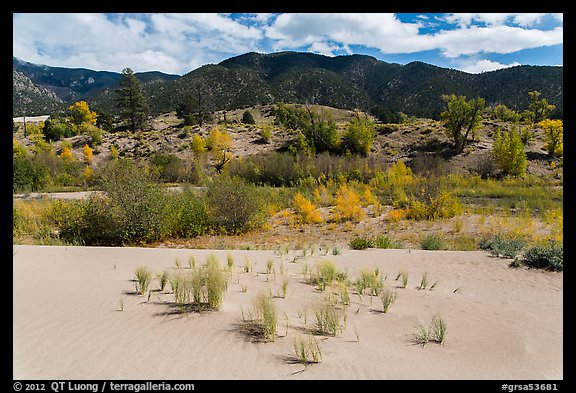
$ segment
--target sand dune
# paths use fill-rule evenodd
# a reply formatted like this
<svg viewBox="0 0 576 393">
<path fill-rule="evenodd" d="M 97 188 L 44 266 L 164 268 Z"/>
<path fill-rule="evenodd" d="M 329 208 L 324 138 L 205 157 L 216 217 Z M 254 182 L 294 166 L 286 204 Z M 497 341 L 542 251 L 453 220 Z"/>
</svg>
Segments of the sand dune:
<svg viewBox="0 0 576 393">
<path fill-rule="evenodd" d="M 483 252 L 448 252 L 413 250 L 344 250 L 340 256 L 309 256 L 305 258 L 311 269 L 321 259 L 331 259 L 353 279 L 362 267 L 377 268 L 388 275 L 386 285 L 400 286 L 394 279 L 401 267 L 410 273 L 408 288 L 398 288 L 398 298 L 386 314 L 382 313 L 380 299 L 352 294 L 344 332 L 336 337 L 318 336 L 324 362 L 306 367 L 291 360 L 293 337 L 314 324 L 314 305 L 325 296 L 301 278 L 302 259 L 291 262 L 302 251 L 293 251 L 281 258 L 272 251 L 69 247 L 13 246 L 13 379 L 507 379 L 563 379 L 563 273 L 508 268 L 508 260 L 494 258 Z M 234 256 L 235 268 L 220 311 L 180 314 L 171 305 L 173 297 L 169 292 L 152 292 L 150 299 L 132 294 L 134 270 L 139 265 L 145 265 L 157 272 L 176 269 L 174 261 L 179 258 L 184 269 L 191 254 L 200 264 L 211 251 L 225 264 L 228 251 Z M 253 297 L 261 290 L 279 292 L 282 280 L 278 269 L 283 261 L 289 283 L 286 298 L 273 298 L 280 314 L 277 340 L 267 343 L 253 343 L 239 329 L 242 311 L 251 310 Z M 422 347 L 412 343 L 410 336 L 417 321 L 426 323 L 439 311 L 448 323 L 446 343 L 442 346 L 432 343 Z M 423 272 L 439 284 L 432 290 L 416 290 Z M 268 259 L 274 259 L 277 274 L 275 279 L 264 274 Z M 259 273 L 242 273 L 245 258 L 249 258 Z M 125 309 L 119 312 L 121 298 Z"/>
</svg>

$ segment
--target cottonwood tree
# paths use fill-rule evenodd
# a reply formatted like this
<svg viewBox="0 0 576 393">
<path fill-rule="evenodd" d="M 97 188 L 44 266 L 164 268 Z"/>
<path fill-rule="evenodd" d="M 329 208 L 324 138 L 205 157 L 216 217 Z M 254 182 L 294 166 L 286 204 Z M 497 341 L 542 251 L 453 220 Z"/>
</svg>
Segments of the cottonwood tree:
<svg viewBox="0 0 576 393">
<path fill-rule="evenodd" d="M 515 130 L 505 131 L 503 133 L 498 129 L 495 136 L 493 147 L 492 156 L 497 166 L 502 172 L 504 175 L 521 176 L 525 174 L 527 163 L 525 149 L 521 139 L 520 133 Z"/>
<path fill-rule="evenodd" d="M 555 108 L 555 105 L 549 104 L 545 98 L 540 99 L 541 92 L 537 91 L 531 91 L 528 93 L 529 97 L 529 103 L 527 111 L 525 113 L 526 117 L 534 124 L 536 124 L 546 119 Z"/>
<path fill-rule="evenodd" d="M 132 69 L 126 67 L 122 72 L 122 78 L 120 82 L 120 88 L 116 90 L 117 96 L 117 105 L 119 106 L 121 119 L 129 121 L 130 129 L 133 132 L 141 128 L 148 115 L 148 106 L 142 90 L 141 84 L 134 74 Z"/>
<path fill-rule="evenodd" d="M 542 129 L 544 133 L 544 142 L 545 148 L 550 156 L 552 157 L 556 156 L 559 157 L 563 155 L 563 120 L 553 120 L 547 119 L 537 123 Z"/>
<path fill-rule="evenodd" d="M 471 132 L 478 128 L 482 119 L 482 113 L 485 107 L 485 100 L 482 98 L 478 98 L 467 101 L 465 96 L 458 96 L 453 94 L 449 95 L 443 95 L 442 98 L 446 103 L 446 110 L 441 113 L 441 117 L 444 122 L 446 130 L 446 135 L 454 141 L 455 150 L 459 153 L 463 152 L 469 136 Z"/>
</svg>

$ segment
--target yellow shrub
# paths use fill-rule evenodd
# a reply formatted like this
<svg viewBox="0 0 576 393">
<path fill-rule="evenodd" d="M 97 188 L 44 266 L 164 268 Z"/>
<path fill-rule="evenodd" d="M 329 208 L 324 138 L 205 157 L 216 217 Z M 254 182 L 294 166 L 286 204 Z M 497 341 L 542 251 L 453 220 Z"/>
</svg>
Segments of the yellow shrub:
<svg viewBox="0 0 576 393">
<path fill-rule="evenodd" d="M 191 145 L 192 151 L 196 154 L 194 155 L 198 155 L 206 151 L 206 144 L 205 142 L 199 134 L 195 133 L 192 139 Z"/>
<path fill-rule="evenodd" d="M 334 219 L 337 221 L 343 221 L 348 220 L 359 221 L 363 219 L 366 214 L 362 208 L 360 195 L 355 191 L 345 184 L 343 184 L 338 191 L 336 195 L 336 204 L 334 210 Z"/>
<path fill-rule="evenodd" d="M 90 145 L 86 144 L 83 149 L 83 153 L 85 158 L 86 163 L 89 165 L 92 163 L 93 156 L 92 149 L 88 146 Z"/>
<path fill-rule="evenodd" d="M 294 198 L 293 203 L 294 208 L 299 215 L 300 221 L 304 223 L 318 223 L 322 221 L 321 215 L 319 210 L 307 199 L 301 194 L 297 193 Z"/>
<path fill-rule="evenodd" d="M 74 158 L 69 148 L 67 147 L 65 147 L 59 156 L 63 159 L 66 160 L 74 160 Z"/>
<path fill-rule="evenodd" d="M 406 218 L 406 212 L 402 209 L 394 209 L 389 211 L 386 217 L 390 221 L 396 222 L 402 220 Z"/>
<path fill-rule="evenodd" d="M 314 202 L 322 206 L 329 206 L 333 204 L 333 198 L 332 194 L 325 185 L 321 184 L 319 187 L 314 190 Z"/>
<path fill-rule="evenodd" d="M 83 178 L 85 183 L 87 184 L 91 184 L 93 177 L 93 171 L 89 165 L 87 165 L 83 173 Z"/>
<path fill-rule="evenodd" d="M 112 159 L 114 160 L 118 159 L 119 153 L 117 149 L 114 145 L 110 145 L 110 154 Z"/>
</svg>

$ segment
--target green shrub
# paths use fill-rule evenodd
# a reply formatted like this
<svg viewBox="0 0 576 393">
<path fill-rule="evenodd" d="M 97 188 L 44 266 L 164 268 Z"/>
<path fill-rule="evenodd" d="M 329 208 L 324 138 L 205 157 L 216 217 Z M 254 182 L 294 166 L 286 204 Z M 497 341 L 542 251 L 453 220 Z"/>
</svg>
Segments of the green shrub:
<svg viewBox="0 0 576 393">
<path fill-rule="evenodd" d="M 373 140 L 376 134 L 373 122 L 366 116 L 361 116 L 359 115 L 352 119 L 345 130 L 343 135 L 342 150 L 360 154 L 366 155 L 371 151 Z"/>
<path fill-rule="evenodd" d="M 212 225 L 219 230 L 226 233 L 235 234 L 245 232 L 260 225 L 264 217 L 264 203 L 257 188 L 255 186 L 248 184 L 238 177 L 230 177 L 222 175 L 218 177 L 208 186 L 207 197 L 208 212 Z"/>
<path fill-rule="evenodd" d="M 492 255 L 498 257 L 511 258 L 515 258 L 522 250 L 526 244 L 525 240 L 516 238 L 506 238 L 500 235 L 491 236 L 491 237 L 480 239 L 479 246 L 481 249 L 490 251 Z"/>
<path fill-rule="evenodd" d="M 243 114 L 242 118 L 242 122 L 245 124 L 256 124 L 255 120 L 252 114 L 249 110 L 246 110 Z"/>
<path fill-rule="evenodd" d="M 246 157 L 240 160 L 236 160 L 229 162 L 228 171 L 231 176 L 238 176 L 249 182 L 259 185 L 265 184 L 276 187 L 296 185 L 302 177 L 302 172 L 295 159 L 291 154 L 272 151 L 259 153 Z"/>
<path fill-rule="evenodd" d="M 50 173 L 48 168 L 40 164 L 38 161 L 31 157 L 13 157 L 13 192 L 30 191 L 37 191 L 42 189 L 51 182 L 51 178 Z"/>
<path fill-rule="evenodd" d="M 173 154 L 167 153 L 157 152 L 151 157 L 150 161 L 153 167 L 158 174 L 161 180 L 168 182 L 176 182 L 180 180 L 184 177 L 184 164 L 180 158 Z"/>
<path fill-rule="evenodd" d="M 526 250 L 523 256 L 522 263 L 527 266 L 535 268 L 539 268 L 554 271 L 563 271 L 563 245 L 554 241 L 549 241 L 547 244 L 534 246 Z"/>
<path fill-rule="evenodd" d="M 354 250 L 363 250 L 368 248 L 372 248 L 374 247 L 374 243 L 372 239 L 364 237 L 356 237 L 352 239 L 351 239 L 349 243 L 350 248 Z"/>
<path fill-rule="evenodd" d="M 166 191 L 162 190 L 157 184 L 153 183 L 146 173 L 130 160 L 120 159 L 108 163 L 99 174 L 98 182 L 105 195 L 95 194 L 91 195 L 87 200 L 81 202 L 80 214 L 76 222 L 69 222 L 60 228 L 61 236 L 65 239 L 70 238 L 79 240 L 88 245 L 115 245 L 132 244 L 162 239 L 168 233 L 165 218 Z"/>
<path fill-rule="evenodd" d="M 210 227 L 205 194 L 188 188 L 178 193 L 167 194 L 166 215 L 167 225 L 171 236 L 183 238 L 189 238 L 199 236 L 205 234 L 209 231 Z"/>
<path fill-rule="evenodd" d="M 516 130 L 506 131 L 502 134 L 498 128 L 494 141 L 492 154 L 497 166 L 501 170 L 504 175 L 521 176 L 525 174 L 527 163 L 526 155 L 524 145 L 522 141 L 521 136 Z"/>
<path fill-rule="evenodd" d="M 447 246 L 443 239 L 437 234 L 429 234 L 421 240 L 421 248 L 424 250 L 446 250 Z"/>
</svg>

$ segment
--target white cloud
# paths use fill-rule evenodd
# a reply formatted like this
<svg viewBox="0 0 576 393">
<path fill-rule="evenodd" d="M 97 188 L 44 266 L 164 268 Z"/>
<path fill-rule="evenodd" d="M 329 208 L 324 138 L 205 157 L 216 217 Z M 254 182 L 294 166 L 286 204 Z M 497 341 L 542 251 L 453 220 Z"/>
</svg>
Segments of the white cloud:
<svg viewBox="0 0 576 393">
<path fill-rule="evenodd" d="M 351 46 L 361 46 L 376 49 L 385 54 L 402 54 L 438 50 L 444 57 L 455 58 L 483 53 L 511 53 L 525 49 L 563 44 L 562 14 L 448 14 L 442 18 L 419 15 L 414 23 L 403 22 L 394 14 L 332 13 L 247 14 L 232 18 L 230 14 L 199 13 L 185 14 L 79 14 L 13 14 L 13 55 L 27 61 L 57 66 L 90 68 L 98 70 L 120 71 L 127 66 L 137 71 L 154 70 L 181 74 L 207 63 L 215 63 L 232 56 L 251 51 L 262 52 L 301 49 L 332 56 L 338 53 L 352 53 Z M 432 19 L 456 24 L 457 28 L 438 30 L 434 33 L 423 33 L 425 25 L 429 27 Z M 560 26 L 546 30 L 534 28 L 544 18 L 560 21 Z"/>
<path fill-rule="evenodd" d="M 334 52 L 340 49 L 337 45 L 330 45 L 329 43 L 323 42 L 314 42 L 308 49 L 309 52 L 315 53 L 319 53 L 319 54 L 331 57 L 335 56 Z"/>
<path fill-rule="evenodd" d="M 474 26 L 452 30 L 446 30 L 426 38 L 429 42 L 430 49 L 434 48 L 441 49 L 446 57 L 457 57 L 461 55 L 469 55 L 479 53 L 497 53 L 502 54 L 511 53 L 525 49 L 562 44 L 563 42 L 563 27 L 558 27 L 551 30 L 523 29 L 518 27 L 500 25 L 489 27 L 480 27 Z"/>
<path fill-rule="evenodd" d="M 500 69 L 512 67 L 522 65 L 516 61 L 510 64 L 505 64 L 485 59 L 476 61 L 472 62 L 465 62 L 462 67 L 460 67 L 461 70 L 470 73 L 478 73 L 492 71 Z"/>
<path fill-rule="evenodd" d="M 505 24 L 507 21 L 511 21 L 516 24 L 526 27 L 532 26 L 540 22 L 548 14 L 544 13 L 453 13 L 451 14 L 447 14 L 444 18 L 445 22 L 457 24 L 463 27 L 469 26 L 473 23 L 483 23 L 490 26 Z M 553 14 L 551 15 L 562 22 L 562 16 L 558 17 L 559 14 Z"/>
</svg>

